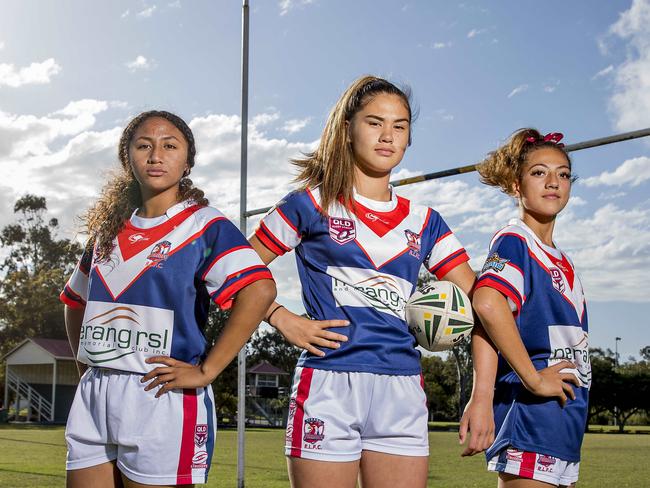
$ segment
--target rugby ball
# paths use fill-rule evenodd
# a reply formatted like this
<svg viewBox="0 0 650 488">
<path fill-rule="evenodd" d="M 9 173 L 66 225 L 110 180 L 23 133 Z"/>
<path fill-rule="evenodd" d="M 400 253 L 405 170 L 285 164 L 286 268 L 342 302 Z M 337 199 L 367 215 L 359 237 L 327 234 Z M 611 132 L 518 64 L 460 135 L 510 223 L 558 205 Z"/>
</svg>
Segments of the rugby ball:
<svg viewBox="0 0 650 488">
<path fill-rule="evenodd" d="M 437 281 L 429 284 L 423 289 L 415 292 L 408 301 L 405 308 L 406 321 L 411 332 L 415 337 L 419 345 L 425 349 L 431 352 L 449 350 L 470 334 L 474 324 L 474 320 L 470 301 L 466 294 L 456 285 L 447 281 Z"/>
</svg>

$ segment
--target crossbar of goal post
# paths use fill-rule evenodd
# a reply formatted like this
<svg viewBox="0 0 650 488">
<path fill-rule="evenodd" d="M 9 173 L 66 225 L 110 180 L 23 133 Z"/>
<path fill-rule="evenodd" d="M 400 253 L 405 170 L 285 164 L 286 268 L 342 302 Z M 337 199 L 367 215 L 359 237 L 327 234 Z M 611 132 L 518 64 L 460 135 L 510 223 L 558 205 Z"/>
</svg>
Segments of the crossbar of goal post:
<svg viewBox="0 0 650 488">
<path fill-rule="evenodd" d="M 585 141 L 565 146 L 565 151 L 570 152 L 576 151 L 625 141 L 650 136 L 650 128 L 638 130 L 604 137 Z M 471 165 L 460 166 L 445 170 L 411 177 L 389 182 L 394 187 L 401 186 L 467 173 L 476 171 L 478 164 L 469 164 Z M 243 212 L 245 216 L 248 217 L 268 212 L 272 207 L 270 206 Z"/>
</svg>

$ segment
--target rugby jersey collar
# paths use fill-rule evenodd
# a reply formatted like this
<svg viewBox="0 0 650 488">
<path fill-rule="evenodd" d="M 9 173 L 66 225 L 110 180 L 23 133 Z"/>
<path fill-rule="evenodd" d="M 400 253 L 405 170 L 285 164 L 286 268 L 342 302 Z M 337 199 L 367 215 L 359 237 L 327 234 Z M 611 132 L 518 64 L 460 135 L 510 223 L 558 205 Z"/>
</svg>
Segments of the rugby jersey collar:
<svg viewBox="0 0 650 488">
<path fill-rule="evenodd" d="M 172 206 L 161 216 L 150 218 L 141 217 L 137 215 L 139 208 L 135 209 L 129 220 L 130 224 L 141 229 L 146 229 L 154 227 L 172 218 L 179 213 L 189 207 L 196 205 L 196 203 L 192 200 L 185 200 Z"/>
<path fill-rule="evenodd" d="M 395 228 L 408 216 L 410 209 L 410 204 L 409 200 L 397 196 L 389 184 L 389 189 L 391 193 L 391 199 L 386 202 L 378 201 L 369 199 L 359 194 L 355 190 L 353 195 L 355 200 L 354 214 L 360 220 L 378 236 L 382 237 Z"/>
</svg>

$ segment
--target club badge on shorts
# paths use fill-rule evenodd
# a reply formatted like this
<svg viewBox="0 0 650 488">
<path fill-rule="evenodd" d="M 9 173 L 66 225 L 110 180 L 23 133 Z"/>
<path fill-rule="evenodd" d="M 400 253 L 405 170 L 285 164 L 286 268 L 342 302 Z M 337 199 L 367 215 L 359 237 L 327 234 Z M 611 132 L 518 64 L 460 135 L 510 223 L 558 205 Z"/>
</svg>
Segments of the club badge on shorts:
<svg viewBox="0 0 650 488">
<path fill-rule="evenodd" d="M 324 438 L 324 421 L 318 418 L 307 418 L 304 422 L 304 434 L 303 439 L 305 443 L 304 447 L 310 449 L 320 449 L 320 443 Z"/>
<path fill-rule="evenodd" d="M 354 220 L 337 217 L 329 217 L 329 234 L 332 240 L 333 240 L 338 244 L 342 245 L 355 239 L 356 237 L 356 229 Z"/>
</svg>

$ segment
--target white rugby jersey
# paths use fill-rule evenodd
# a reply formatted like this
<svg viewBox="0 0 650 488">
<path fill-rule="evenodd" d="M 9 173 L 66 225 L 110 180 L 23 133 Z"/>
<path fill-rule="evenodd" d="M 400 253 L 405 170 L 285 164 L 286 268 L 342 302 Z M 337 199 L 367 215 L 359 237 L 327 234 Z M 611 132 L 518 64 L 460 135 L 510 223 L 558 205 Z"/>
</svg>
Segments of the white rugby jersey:
<svg viewBox="0 0 650 488">
<path fill-rule="evenodd" d="M 89 252 L 85 252 L 61 294 L 61 300 L 72 308 L 85 308 L 77 360 L 90 365 L 143 373 L 156 367 L 143 361 L 149 356 L 164 355 L 196 365 L 207 352 L 203 333 L 210 299 L 222 308 L 228 308 L 237 292 L 252 282 L 262 279 L 272 279 L 271 273 L 237 228 L 218 210 L 186 201 L 172 206 L 162 218 L 146 219 L 133 215 L 115 239 L 111 259 L 105 262 L 96 262 Z"/>
<path fill-rule="evenodd" d="M 498 434 L 494 443 L 487 452 L 488 460 L 509 445 L 521 450 L 541 453 L 557 457 L 567 462 L 577 462 L 580 458 L 580 448 L 586 423 L 588 404 L 588 392 L 591 382 L 591 368 L 588 349 L 588 325 L 586 307 L 582 286 L 571 261 L 558 249 L 544 245 L 529 227 L 522 221 L 515 219 L 497 233 L 492 240 L 489 254 L 477 283 L 476 287 L 488 286 L 499 291 L 506 297 L 511 306 L 520 335 L 535 368 L 539 370 L 563 360 L 570 360 L 577 368 L 564 370 L 575 374 L 580 381 L 581 387 L 574 387 L 577 399 L 571 400 L 562 408 L 557 400 L 536 397 L 527 391 L 516 374 L 500 354 L 494 401 L 495 419 Z"/>
<path fill-rule="evenodd" d="M 415 348 L 415 340 L 405 322 L 404 307 L 417 282 L 418 273 L 422 264 L 439 278 L 470 258 L 438 213 L 428 207 L 416 205 L 392 192 L 390 202 L 376 202 L 355 194 L 356 209 L 350 213 L 339 203 L 334 204 L 325 218 L 320 211 L 320 199 L 318 188 L 290 193 L 263 218 L 255 234 L 267 248 L 279 256 L 295 248 L 304 306 L 310 317 L 317 320 L 345 319 L 350 321 L 350 326 L 331 329 L 349 337 L 338 349 L 323 349 L 326 354 L 323 358 L 304 352 L 297 365 L 320 369 L 405 375 L 420 374 L 420 354 Z"/>
</svg>

